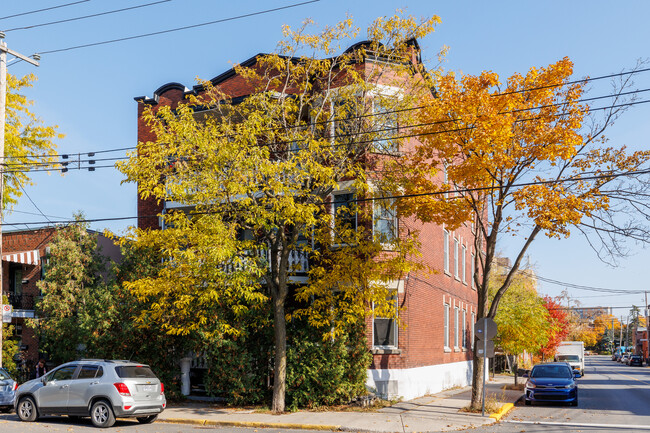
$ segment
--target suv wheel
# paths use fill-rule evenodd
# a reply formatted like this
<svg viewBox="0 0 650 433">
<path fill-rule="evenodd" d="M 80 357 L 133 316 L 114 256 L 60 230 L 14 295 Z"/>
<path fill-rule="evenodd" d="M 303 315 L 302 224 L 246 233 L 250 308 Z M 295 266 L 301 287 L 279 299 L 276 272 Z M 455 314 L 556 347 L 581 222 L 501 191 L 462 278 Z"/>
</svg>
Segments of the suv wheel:
<svg viewBox="0 0 650 433">
<path fill-rule="evenodd" d="M 151 415 L 149 416 L 141 417 L 137 417 L 137 421 L 142 424 L 148 424 L 153 422 L 157 419 L 158 415 Z"/>
<path fill-rule="evenodd" d="M 105 400 L 101 400 L 94 403 L 91 409 L 91 420 L 94 426 L 103 428 L 107 428 L 113 426 L 115 422 L 115 417 L 111 407 L 109 403 Z"/>
<path fill-rule="evenodd" d="M 16 412 L 21 421 L 29 422 L 33 422 L 38 418 L 38 414 L 36 406 L 32 397 L 24 397 L 18 403 Z"/>
</svg>

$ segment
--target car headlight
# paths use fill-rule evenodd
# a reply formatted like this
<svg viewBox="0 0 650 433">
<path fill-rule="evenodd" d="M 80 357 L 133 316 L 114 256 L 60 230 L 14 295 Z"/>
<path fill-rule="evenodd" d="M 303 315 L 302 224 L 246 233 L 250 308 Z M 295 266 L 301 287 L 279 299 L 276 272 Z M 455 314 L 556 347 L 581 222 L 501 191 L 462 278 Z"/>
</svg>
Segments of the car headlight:
<svg viewBox="0 0 650 433">
<path fill-rule="evenodd" d="M 571 389 L 575 388 L 575 384 L 571 384 L 564 386 L 564 388 Z"/>
<path fill-rule="evenodd" d="M 530 382 L 526 383 L 526 388 L 531 388 L 529 389 L 536 388 L 536 385 L 534 383 Z"/>
</svg>

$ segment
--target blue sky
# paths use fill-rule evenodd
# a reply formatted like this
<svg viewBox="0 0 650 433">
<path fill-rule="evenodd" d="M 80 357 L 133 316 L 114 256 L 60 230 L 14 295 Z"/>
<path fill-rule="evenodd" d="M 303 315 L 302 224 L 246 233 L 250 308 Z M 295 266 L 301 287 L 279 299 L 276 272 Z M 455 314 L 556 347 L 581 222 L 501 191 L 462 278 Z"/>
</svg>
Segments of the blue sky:
<svg viewBox="0 0 650 433">
<path fill-rule="evenodd" d="M 191 88 L 196 78 L 209 79 L 259 52 L 271 52 L 280 38 L 283 23 L 296 27 L 308 16 L 321 25 L 332 24 L 350 14 L 362 29 L 377 16 L 393 14 L 398 7 L 417 17 L 438 14 L 442 21 L 435 33 L 421 41 L 424 59 L 433 67 L 438 50 L 444 45 L 451 48 L 443 65 L 444 69 L 473 74 L 490 69 L 504 78 L 515 72 L 524 72 L 532 66 L 545 66 L 567 55 L 575 62 L 575 77 L 607 75 L 633 66 L 638 59 L 648 58 L 650 2 L 629 0 L 619 4 L 608 1 L 556 1 L 532 2 L 512 1 L 364 0 L 321 0 L 314 3 L 202 27 L 121 42 L 43 55 L 39 69 L 21 62 L 8 67 L 15 76 L 35 72 L 40 79 L 27 94 L 36 102 L 33 110 L 49 124 L 57 124 L 66 137 L 58 142 L 60 154 L 75 154 L 136 146 L 136 96 L 149 95 L 162 84 L 177 81 Z M 213 0 L 172 0 L 141 8 L 72 22 L 7 32 L 6 42 L 10 48 L 27 55 L 213 21 L 301 3 L 287 0 L 225 2 Z M 132 216 L 136 214 L 136 194 L 134 185 L 121 185 L 122 177 L 114 168 L 102 168 L 95 171 L 72 170 L 65 175 L 35 173 L 36 185 L 25 189 L 37 207 L 51 219 L 69 219 L 79 209 L 92 219 Z M 574 236 L 564 241 L 537 240 L 530 251 L 530 261 L 540 276 L 574 284 L 626 290 L 649 290 L 644 272 L 650 254 L 639 246 L 629 245 L 634 255 L 613 268 L 601 263 L 583 240 Z M 75 5 L 12 18 L 1 17 L 69 3 L 74 0 L 33 0 L 29 2 L 5 1 L 0 12 L 0 28 L 6 30 L 151 3 L 157 0 L 88 0 Z M 626 145 L 632 149 L 648 149 L 650 103 L 632 107 L 607 134 L 612 146 Z M 603 305 L 617 306 L 644 305 L 642 294 L 605 296 L 601 293 L 570 289 L 570 293 L 586 306 Z M 24 196 L 13 213 L 7 214 L 6 221 L 14 224 L 45 221 L 37 208 Z M 107 228 L 120 233 L 136 220 L 93 223 L 94 230 Z M 564 287 L 541 281 L 539 291 L 556 296 Z M 608 82 L 593 83 L 590 96 L 607 94 Z M 633 88 L 650 88 L 650 73 L 639 75 Z M 96 158 L 121 158 L 125 152 L 101 153 Z M 504 254 L 513 254 L 514 241 L 500 247 Z M 615 309 L 615 315 L 627 315 L 627 309 Z"/>
</svg>

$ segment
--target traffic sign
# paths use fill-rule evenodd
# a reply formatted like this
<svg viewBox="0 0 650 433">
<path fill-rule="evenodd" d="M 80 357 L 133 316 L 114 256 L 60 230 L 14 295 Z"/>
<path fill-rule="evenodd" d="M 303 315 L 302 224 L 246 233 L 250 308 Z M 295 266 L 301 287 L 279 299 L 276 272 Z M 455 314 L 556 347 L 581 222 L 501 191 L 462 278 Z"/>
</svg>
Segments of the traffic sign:
<svg viewBox="0 0 650 433">
<path fill-rule="evenodd" d="M 485 317 L 478 320 L 475 325 L 475 332 L 477 339 L 482 340 L 484 339 L 491 340 L 496 336 L 497 332 L 497 326 L 493 319 Z"/>
<path fill-rule="evenodd" d="M 490 340 L 489 341 L 483 342 L 481 342 L 475 346 L 476 350 L 476 356 L 481 357 L 494 358 L 495 354 L 494 342 Z M 484 350 L 484 344 L 485 342 L 485 349 L 485 353 Z"/>
<path fill-rule="evenodd" d="M 4 323 L 10 323 L 12 318 L 12 305 L 8 304 L 2 304 L 2 318 Z"/>
</svg>

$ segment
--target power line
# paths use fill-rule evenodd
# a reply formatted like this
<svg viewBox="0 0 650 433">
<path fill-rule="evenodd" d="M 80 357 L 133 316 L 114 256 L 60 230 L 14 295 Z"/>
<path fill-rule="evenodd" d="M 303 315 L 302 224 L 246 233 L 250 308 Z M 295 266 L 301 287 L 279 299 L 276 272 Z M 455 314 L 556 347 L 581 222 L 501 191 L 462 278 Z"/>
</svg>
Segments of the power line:
<svg viewBox="0 0 650 433">
<path fill-rule="evenodd" d="M 499 187 L 483 187 L 479 188 L 472 188 L 452 190 L 438 191 L 415 194 L 409 194 L 356 199 L 349 201 L 352 202 L 379 201 L 394 199 L 403 199 L 424 196 L 429 196 L 467 192 L 491 190 L 497 189 Z M 534 185 L 569 182 L 576 182 L 595 179 L 628 176 L 633 176 L 650 173 L 650 169 L 631 172 L 617 173 L 612 173 L 595 176 L 560 179 L 551 181 L 533 182 L 529 182 L 511 185 L 512 188 Z M 147 216 L 135 216 L 108 218 L 88 219 L 82 221 L 84 222 L 95 222 L 132 219 L 153 218 L 159 218 L 160 215 L 149 215 Z M 201 211 L 192 213 L 192 215 L 201 215 L 218 214 L 218 211 Z M 55 221 L 55 223 L 73 223 L 77 220 L 67 220 L 65 221 Z M 336 202 L 330 200 L 321 202 L 321 204 L 333 204 Z M 29 224 L 45 224 L 48 222 L 33 222 Z M 636 291 L 623 292 L 626 293 L 636 293 Z M 559 284 L 569 285 L 565 283 L 557 282 Z M 23 223 L 14 223 L 18 225 Z M 644 291 L 639 292 L 644 294 Z M 543 278 L 537 277 L 541 280 Z"/>
<path fill-rule="evenodd" d="M 32 14 L 40 12 L 52 10 L 56 9 L 70 6 L 91 1 L 89 0 L 79 0 L 81 1 L 77 1 L 56 6 L 25 12 L 6 16 L 2 17 L 0 17 L 0 20 L 5 19 Z"/>
<path fill-rule="evenodd" d="M 535 279 L 553 284 L 562 286 L 566 288 L 571 288 L 575 289 L 596 292 L 606 293 L 610 294 L 602 296 L 608 296 L 616 294 L 643 294 L 647 291 L 641 290 L 633 290 L 615 289 L 581 285 L 573 283 L 569 283 L 545 277 L 539 275 L 535 273 L 533 276 Z M 530 275 L 529 269 L 518 269 L 515 273 Z M 512 269 L 512 266 L 503 266 L 507 268 Z"/>
<path fill-rule="evenodd" d="M 305 126 L 319 125 L 349 120 L 359 120 L 364 118 L 381 116 L 426 108 L 425 105 L 394 110 L 390 110 L 374 113 L 342 118 L 334 118 L 317 122 L 313 122 Z M 592 81 L 637 73 L 650 72 L 650 68 L 605 75 L 559 84 L 557 86 L 574 83 L 583 82 L 587 80 Z M 612 94 L 594 97 L 578 99 L 574 102 L 584 102 L 592 100 L 603 99 L 632 94 L 650 91 L 650 89 L 641 89 L 620 94 Z M 57 153 L 49 154 L 31 154 L 19 156 L 4 155 L 4 159 L 19 159 L 27 157 L 55 158 L 64 155 L 76 154 L 74 152 L 66 154 Z M 406 129 L 411 128 L 456 122 L 463 119 L 446 120 L 430 122 L 411 126 L 401 126 L 384 130 L 383 131 L 398 129 L 402 128 Z M 98 150 L 87 153 L 91 154 L 108 153 L 121 151 L 136 150 L 137 146 Z M 525 109 L 510 111 L 512 112 L 531 111 L 537 109 L 548 107 L 549 106 L 539 106 Z M 541 87 L 532 87 L 521 90 L 523 91 L 532 91 L 549 87 L 550 86 L 543 86 Z M 259 131 L 262 133 L 276 131 L 282 128 L 275 128 Z M 596 111 L 607 109 L 613 107 L 601 107 L 590 110 Z M 277 142 L 264 144 L 266 146 L 276 144 L 286 144 L 286 142 Z M 302 125 L 286 127 L 287 129 L 302 128 Z M 398 139 L 401 137 L 387 137 L 382 140 Z M 493 95 L 492 96 L 504 95 L 509 93 L 506 92 Z M 628 104 L 644 103 L 645 101 L 638 101 Z M 358 133 L 345 136 L 360 135 L 364 133 Z M 455 131 L 453 130 L 439 132 L 441 133 Z M 215 137 L 218 138 L 226 138 L 227 136 Z M 498 113 L 499 115 L 508 113 Z M 561 112 L 559 115 L 566 114 Z"/>
<path fill-rule="evenodd" d="M 312 3 L 318 2 L 321 0 L 310 0 L 290 5 L 250 13 L 212 21 L 170 29 L 132 36 L 97 42 L 73 46 L 67 47 L 65 48 L 42 51 L 37 54 L 49 54 L 63 52 L 78 49 L 102 45 L 136 39 L 179 31 L 215 24 L 269 13 L 301 6 Z"/>
<path fill-rule="evenodd" d="M 41 213 L 38 213 L 23 211 L 13 209 L 9 212 L 12 213 L 19 213 L 28 215 L 43 216 L 47 218 L 52 218 L 65 219 L 66 217 L 55 216 L 49 215 L 45 215 Z"/>
<path fill-rule="evenodd" d="M 17 27 L 4 30 L 5 32 L 9 32 L 19 30 L 24 30 L 57 24 L 75 21 L 122 12 L 136 9 L 155 5 L 172 1 L 173 0 L 159 0 L 159 1 L 130 7 L 112 10 L 83 16 L 53 21 L 21 27 Z"/>
<path fill-rule="evenodd" d="M 58 171 L 62 168 L 54 168 L 54 166 L 61 165 L 67 166 L 68 164 L 77 163 L 78 165 L 77 169 L 80 169 L 79 165 L 83 163 L 93 163 L 90 161 L 121 161 L 125 158 L 115 158 L 83 159 L 49 162 L 6 163 L 5 165 L 10 168 L 13 166 L 18 168 L 14 170 L 7 170 L 8 173 L 19 173 L 49 171 Z M 412 134 L 405 134 L 388 137 L 373 137 L 372 139 L 357 141 L 353 143 L 342 143 L 334 147 L 345 147 L 351 145 L 366 144 L 378 141 L 388 141 L 454 132 L 459 132 L 472 130 L 477 128 L 474 125 L 469 127 L 459 128 L 427 132 L 420 132 Z M 448 122 L 450 121 L 436 121 L 412 125 L 406 125 L 391 127 L 379 130 L 367 131 L 337 135 L 336 138 L 344 138 L 381 132 L 396 131 L 400 129 L 414 129 Z M 644 100 L 594 108 L 589 108 L 590 111 L 596 111 L 644 104 L 650 102 L 650 100 Z M 92 157 L 96 153 L 104 153 L 137 149 L 137 147 L 126 147 L 86 153 Z M 261 143 L 258 147 L 267 147 L 276 145 L 289 144 L 305 140 L 298 140 L 296 141 L 284 141 L 268 143 Z M 283 153 L 291 153 L 301 150 L 289 149 L 287 150 L 276 150 L 272 152 L 276 154 Z M 539 116 L 517 120 L 516 122 L 524 122 L 538 120 Z M 71 154 L 49 154 L 40 157 L 53 157 L 58 156 L 63 157 Z M 587 98 L 591 100 L 607 98 L 613 96 L 611 95 Z M 84 167 L 82 168 L 101 168 L 114 167 L 109 165 L 104 166 Z M 30 169 L 29 167 L 48 167 L 52 165 L 52 168 L 38 169 Z M 14 158 L 23 158 L 26 156 L 8 156 L 7 159 Z M 637 91 L 642 92 L 650 91 L 650 88 Z M 553 116 L 561 116 L 567 113 L 560 113 Z M 17 169 L 27 167 L 25 170 Z M 224 138 L 227 136 L 222 136 L 217 138 Z M 70 169 L 75 167 L 67 167 Z"/>
<path fill-rule="evenodd" d="M 30 196 L 19 182 L 19 186 L 22 191 L 27 197 L 32 204 L 38 211 L 43 217 L 45 217 L 51 224 L 51 221 L 48 217 L 48 216 L 44 214 L 41 210 L 32 199 Z"/>
</svg>

